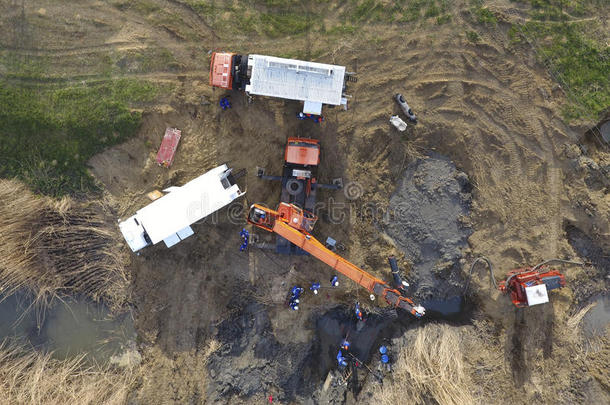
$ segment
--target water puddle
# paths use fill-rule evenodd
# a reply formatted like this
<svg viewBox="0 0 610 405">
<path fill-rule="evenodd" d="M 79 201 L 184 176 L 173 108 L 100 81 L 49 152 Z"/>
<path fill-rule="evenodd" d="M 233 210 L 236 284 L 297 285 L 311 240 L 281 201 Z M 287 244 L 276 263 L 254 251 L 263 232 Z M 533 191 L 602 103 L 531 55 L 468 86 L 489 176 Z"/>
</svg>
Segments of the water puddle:
<svg viewBox="0 0 610 405">
<path fill-rule="evenodd" d="M 44 314 L 34 308 L 30 297 L 25 294 L 18 293 L 7 297 L 0 304 L 0 341 L 7 339 L 15 339 L 41 350 L 53 352 L 53 358 L 62 359 L 87 354 L 85 361 L 98 363 L 115 362 L 128 351 L 134 352 L 136 333 L 131 313 L 127 312 L 118 316 L 113 315 L 104 305 L 91 302 L 84 298 L 69 298 L 54 301 Z"/>
<path fill-rule="evenodd" d="M 444 300 L 438 300 L 432 299 L 421 302 L 426 310 L 426 318 L 443 319 L 456 317 L 461 314 L 464 308 L 464 299 L 460 296 L 455 296 Z"/>
</svg>

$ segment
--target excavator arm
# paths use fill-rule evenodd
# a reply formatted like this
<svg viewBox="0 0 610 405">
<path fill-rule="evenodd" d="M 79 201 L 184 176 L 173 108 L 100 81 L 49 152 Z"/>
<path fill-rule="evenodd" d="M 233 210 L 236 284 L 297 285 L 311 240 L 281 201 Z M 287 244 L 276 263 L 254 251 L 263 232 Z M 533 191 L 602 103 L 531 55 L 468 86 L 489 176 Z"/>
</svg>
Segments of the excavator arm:
<svg viewBox="0 0 610 405">
<path fill-rule="evenodd" d="M 412 300 L 402 295 L 398 290 L 391 288 L 383 281 L 363 270 L 327 248 L 310 234 L 316 219 L 314 215 L 305 211 L 293 205 L 281 203 L 277 212 L 255 204 L 251 207 L 248 217 L 248 222 L 256 226 L 281 236 L 360 285 L 375 295 L 382 296 L 390 305 L 404 309 L 417 317 L 421 317 L 425 311 L 423 307 L 415 305 Z"/>
</svg>

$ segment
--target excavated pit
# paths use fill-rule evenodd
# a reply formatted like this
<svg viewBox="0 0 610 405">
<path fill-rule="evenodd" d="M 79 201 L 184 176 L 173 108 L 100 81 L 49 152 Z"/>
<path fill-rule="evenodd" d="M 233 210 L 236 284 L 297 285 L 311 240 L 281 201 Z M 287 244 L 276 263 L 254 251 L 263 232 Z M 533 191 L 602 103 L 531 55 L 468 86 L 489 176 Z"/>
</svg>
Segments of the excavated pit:
<svg viewBox="0 0 610 405">
<path fill-rule="evenodd" d="M 288 345 L 280 343 L 274 335 L 268 311 L 264 305 L 254 301 L 244 303 L 237 300 L 229 304 L 229 309 L 235 310 L 235 315 L 218 324 L 216 336 L 222 346 L 210 359 L 208 369 L 212 378 L 208 387 L 208 398 L 215 403 L 221 403 L 223 399 L 234 395 L 243 398 L 249 398 L 256 394 L 274 392 L 279 401 L 293 401 L 299 396 L 306 396 L 314 389 L 305 381 L 312 381 L 305 372 L 312 343 L 300 343 Z"/>
<path fill-rule="evenodd" d="M 384 231 L 404 254 L 407 260 L 413 265 L 407 278 L 411 285 L 410 289 L 416 298 L 425 304 L 426 301 L 440 313 L 457 313 L 461 304 L 460 298 L 465 281 L 457 270 L 463 249 L 467 247 L 467 240 L 472 232 L 468 220 L 470 209 L 472 187 L 466 174 L 458 170 L 448 158 L 438 154 L 433 154 L 426 158 L 419 159 L 407 167 L 403 177 L 390 199 L 393 215 L 386 217 L 381 226 Z"/>
</svg>

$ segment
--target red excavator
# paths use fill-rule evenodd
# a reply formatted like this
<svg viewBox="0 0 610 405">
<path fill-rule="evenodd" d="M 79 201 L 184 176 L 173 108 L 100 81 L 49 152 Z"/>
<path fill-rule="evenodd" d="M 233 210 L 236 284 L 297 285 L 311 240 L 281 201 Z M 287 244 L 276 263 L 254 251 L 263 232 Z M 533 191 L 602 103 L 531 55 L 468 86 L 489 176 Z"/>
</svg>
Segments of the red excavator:
<svg viewBox="0 0 610 405">
<path fill-rule="evenodd" d="M 527 267 L 513 270 L 507 273 L 507 278 L 498 285 L 494 279 L 492 265 L 489 259 L 482 257 L 478 257 L 472 264 L 470 270 L 470 275 L 464 291 L 464 294 L 467 289 L 476 264 L 480 262 L 486 264 L 489 271 L 490 281 L 493 286 L 498 289 L 504 294 L 510 295 L 511 301 L 516 307 L 521 308 L 545 303 L 549 302 L 548 291 L 556 289 L 563 288 L 566 284 L 566 280 L 564 275 L 556 269 L 550 269 L 546 266 L 551 263 L 561 263 L 582 266 L 587 263 L 576 261 L 556 258 L 547 260 L 532 267 Z"/>
<path fill-rule="evenodd" d="M 322 261 L 368 290 L 371 294 L 371 299 L 375 299 L 375 295 L 381 295 L 390 305 L 404 309 L 417 317 L 424 315 L 425 309 L 421 306 L 416 306 L 411 299 L 405 297 L 396 289 L 391 288 L 383 281 L 373 276 L 330 250 L 310 234 L 318 218 L 313 213 L 304 210 L 295 205 L 282 202 L 276 211 L 270 209 L 257 204 L 252 205 L 248 214 L 247 221 L 257 227 L 276 234 L 286 239 L 303 250 Z"/>
<path fill-rule="evenodd" d="M 564 287 L 566 283 L 564 275 L 556 270 L 541 271 L 536 268 L 528 267 L 529 268 L 517 269 L 512 271 L 507 274 L 507 279 L 501 282 L 498 288 L 503 293 L 510 294 L 511 300 L 516 307 L 526 307 L 545 303 L 549 301 L 548 295 L 548 291 Z"/>
</svg>

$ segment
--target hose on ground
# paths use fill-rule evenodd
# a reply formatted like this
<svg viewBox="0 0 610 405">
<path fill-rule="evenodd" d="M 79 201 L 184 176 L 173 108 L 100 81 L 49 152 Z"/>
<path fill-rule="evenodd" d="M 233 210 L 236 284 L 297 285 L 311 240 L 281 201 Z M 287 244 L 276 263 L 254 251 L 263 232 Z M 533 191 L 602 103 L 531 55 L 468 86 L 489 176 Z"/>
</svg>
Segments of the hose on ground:
<svg viewBox="0 0 610 405">
<path fill-rule="evenodd" d="M 584 262 L 580 262 L 574 261 L 555 258 L 554 259 L 550 259 L 540 263 L 536 265 L 531 270 L 535 271 L 542 266 L 550 263 L 559 262 L 557 263 L 571 264 L 583 266 L 586 264 Z"/>
<path fill-rule="evenodd" d="M 470 268 L 469 273 L 468 279 L 464 289 L 462 295 L 465 295 L 467 291 L 472 277 L 473 271 L 477 263 L 481 262 L 486 263 L 489 271 L 490 283 L 490 288 L 492 285 L 496 289 L 498 288 L 493 273 L 492 265 L 489 259 L 483 256 L 482 256 L 475 259 Z"/>
</svg>

